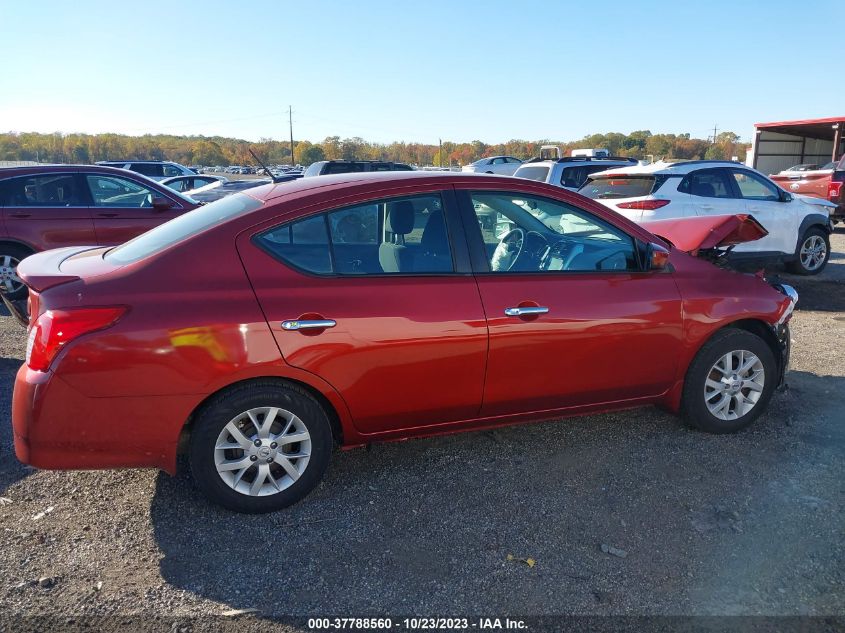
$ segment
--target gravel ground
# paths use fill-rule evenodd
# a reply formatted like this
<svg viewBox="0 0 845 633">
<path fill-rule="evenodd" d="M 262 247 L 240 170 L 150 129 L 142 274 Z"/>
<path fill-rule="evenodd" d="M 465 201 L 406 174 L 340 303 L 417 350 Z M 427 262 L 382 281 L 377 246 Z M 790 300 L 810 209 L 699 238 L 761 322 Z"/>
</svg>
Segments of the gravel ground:
<svg viewBox="0 0 845 633">
<path fill-rule="evenodd" d="M 258 617 L 302 615 L 597 614 L 678 614 L 845 615 L 845 557 L 843 553 L 845 494 L 845 353 L 845 232 L 834 234 L 834 256 L 826 273 L 811 279 L 789 277 L 802 296 L 793 324 L 794 350 L 788 390 L 775 395 L 768 413 L 746 432 L 731 436 L 711 436 L 687 430 L 672 416 L 650 409 L 386 445 L 335 454 L 325 481 L 303 504 L 269 516 L 239 516 L 211 506 L 199 497 L 186 473 L 174 478 L 154 471 L 42 472 L 23 467 L 13 458 L 8 410 L 13 378 L 24 352 L 24 333 L 7 317 L 0 317 L 0 487 L 0 606 L 7 615 L 46 614 L 59 617 L 157 615 L 173 620 L 234 609 L 258 609 Z"/>
</svg>

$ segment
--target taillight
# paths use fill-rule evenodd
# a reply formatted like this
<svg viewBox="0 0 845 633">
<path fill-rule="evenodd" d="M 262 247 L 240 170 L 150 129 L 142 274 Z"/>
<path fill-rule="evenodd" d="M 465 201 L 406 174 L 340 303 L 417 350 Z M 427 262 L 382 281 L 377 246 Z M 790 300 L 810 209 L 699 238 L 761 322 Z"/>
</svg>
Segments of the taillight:
<svg viewBox="0 0 845 633">
<path fill-rule="evenodd" d="M 841 182 L 830 182 L 828 186 L 828 199 L 832 202 L 839 202 L 843 183 Z"/>
<path fill-rule="evenodd" d="M 671 200 L 651 199 L 620 203 L 616 204 L 617 208 L 643 210 L 654 210 L 665 206 L 669 204 Z"/>
<path fill-rule="evenodd" d="M 40 315 L 30 329 L 26 353 L 26 364 L 31 370 L 46 371 L 55 357 L 65 345 L 82 335 L 111 326 L 125 313 L 126 307 L 98 307 L 73 309 L 49 310 Z"/>
</svg>

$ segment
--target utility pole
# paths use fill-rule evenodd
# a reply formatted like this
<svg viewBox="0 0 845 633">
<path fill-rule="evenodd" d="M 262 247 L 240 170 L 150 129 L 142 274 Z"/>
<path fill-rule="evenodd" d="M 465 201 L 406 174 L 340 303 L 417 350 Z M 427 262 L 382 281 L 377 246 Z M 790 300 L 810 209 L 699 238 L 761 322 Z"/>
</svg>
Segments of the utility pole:
<svg viewBox="0 0 845 633">
<path fill-rule="evenodd" d="M 713 144 L 715 144 L 717 139 L 717 129 L 718 129 L 716 125 L 714 125 L 713 141 Z"/>
<path fill-rule="evenodd" d="M 289 116 L 290 138 L 291 167 L 296 165 L 294 153 L 294 143 L 292 127 L 292 106 L 289 106 Z"/>
<path fill-rule="evenodd" d="M 438 154 L 439 158 L 439 167 L 443 167 L 442 143 L 442 139 L 439 139 L 439 150 Z"/>
</svg>

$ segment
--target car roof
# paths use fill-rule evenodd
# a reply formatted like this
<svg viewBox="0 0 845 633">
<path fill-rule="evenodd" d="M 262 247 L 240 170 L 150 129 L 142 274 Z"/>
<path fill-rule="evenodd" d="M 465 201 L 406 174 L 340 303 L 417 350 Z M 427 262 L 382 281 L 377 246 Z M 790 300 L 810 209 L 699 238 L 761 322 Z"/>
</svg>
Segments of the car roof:
<svg viewBox="0 0 845 633">
<path fill-rule="evenodd" d="M 637 164 L 635 159 L 623 157 L 562 157 L 564 158 L 543 159 L 537 158 L 528 160 L 523 162 L 519 169 L 530 166 L 537 165 L 544 165 L 563 164 L 567 165 L 590 164 L 599 165 L 608 164 L 633 165 Z"/>
<path fill-rule="evenodd" d="M 138 163 L 157 164 L 177 164 L 172 161 L 164 160 L 142 160 L 128 159 L 126 160 L 115 160 L 97 161 L 97 164 L 125 164 L 130 163 L 134 164 Z"/>
<path fill-rule="evenodd" d="M 123 176 L 131 176 L 137 178 L 142 178 L 151 182 L 158 184 L 139 173 L 112 166 L 98 164 L 94 165 L 86 164 L 40 164 L 36 165 L 9 167 L 0 167 L 0 179 L 17 176 L 37 174 L 42 174 L 73 171 L 88 171 L 98 173 L 104 173 Z"/>
<path fill-rule="evenodd" d="M 298 179 L 281 183 L 273 183 L 243 192 L 252 197 L 266 202 L 283 196 L 296 197 L 306 196 L 317 191 L 359 185 L 363 188 L 369 186 L 388 189 L 392 187 L 411 186 L 416 183 L 424 184 L 435 183 L 445 186 L 466 183 L 496 183 L 504 186 L 509 182 L 522 186 L 528 181 L 524 179 L 492 174 L 479 174 L 471 172 L 407 171 L 384 171 L 382 172 L 357 172 L 341 174 L 324 175 Z"/>
<path fill-rule="evenodd" d="M 614 168 L 601 172 L 602 177 L 616 174 L 645 175 L 685 175 L 698 169 L 724 167 L 738 167 L 747 168 L 747 166 L 741 163 L 733 161 L 703 160 L 693 160 L 673 163 L 660 161 L 645 165 L 633 165 Z"/>
</svg>

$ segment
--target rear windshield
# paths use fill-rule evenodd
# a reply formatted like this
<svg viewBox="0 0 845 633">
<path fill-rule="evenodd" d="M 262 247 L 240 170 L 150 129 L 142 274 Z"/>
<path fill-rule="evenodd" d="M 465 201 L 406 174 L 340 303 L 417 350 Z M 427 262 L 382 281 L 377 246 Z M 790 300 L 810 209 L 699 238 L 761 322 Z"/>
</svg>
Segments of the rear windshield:
<svg viewBox="0 0 845 633">
<path fill-rule="evenodd" d="M 620 175 L 616 176 L 592 177 L 577 192 L 591 199 L 629 198 L 647 196 L 656 189 L 655 184 L 657 180 L 654 176 L 631 176 Z"/>
<path fill-rule="evenodd" d="M 162 250 L 184 239 L 225 221 L 250 212 L 262 206 L 262 202 L 243 194 L 235 194 L 196 209 L 158 226 L 126 243 L 110 250 L 103 256 L 106 260 L 119 265 L 136 262 Z"/>
<path fill-rule="evenodd" d="M 549 171 L 549 166 L 527 166 L 518 168 L 514 175 L 518 177 L 529 179 L 541 182 L 546 182 Z"/>
</svg>

